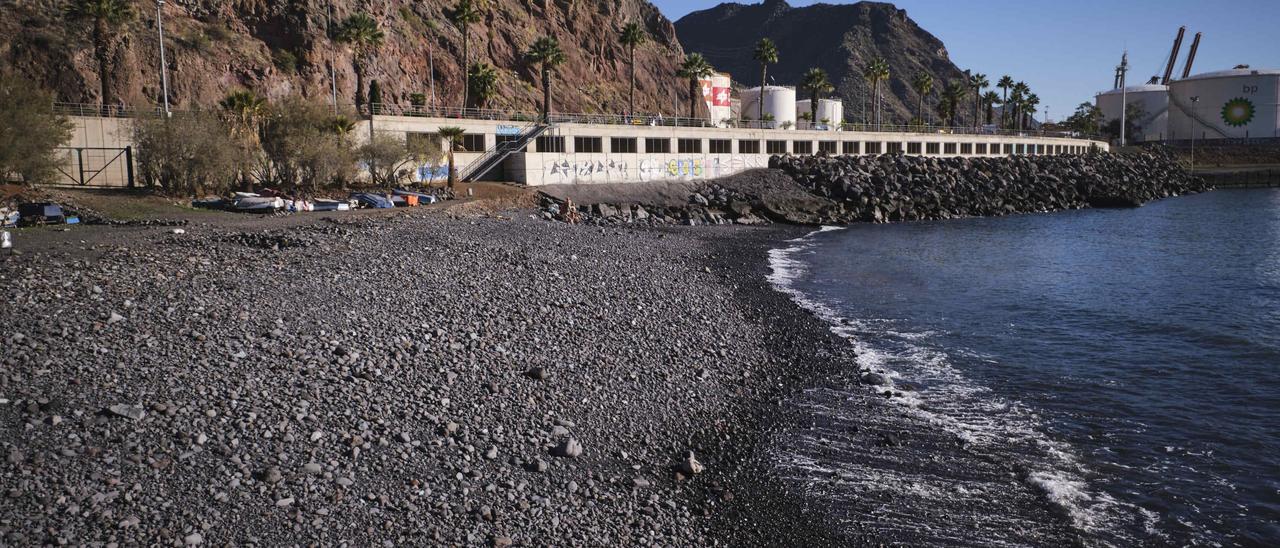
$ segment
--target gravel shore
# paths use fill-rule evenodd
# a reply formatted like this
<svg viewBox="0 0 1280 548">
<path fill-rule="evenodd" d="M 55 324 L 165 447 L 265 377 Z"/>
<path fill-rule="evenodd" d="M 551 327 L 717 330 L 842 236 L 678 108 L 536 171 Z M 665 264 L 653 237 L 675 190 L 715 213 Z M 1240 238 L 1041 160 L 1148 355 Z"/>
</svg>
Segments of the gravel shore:
<svg viewBox="0 0 1280 548">
<path fill-rule="evenodd" d="M 306 223 L 200 224 L 174 235 L 168 228 L 87 227 L 22 235 L 47 247 L 1 261 L 3 372 L 0 377 L 4 493 L 0 508 L 0 537 L 5 543 L 464 545 L 825 545 L 842 544 L 785 486 L 769 479 L 756 455 L 784 398 L 816 376 L 849 362 L 848 347 L 764 280 L 766 248 L 803 230 L 793 227 L 589 228 L 532 220 L 525 211 L 505 217 L 455 217 L 444 211 L 388 217 L 352 216 Z"/>
</svg>

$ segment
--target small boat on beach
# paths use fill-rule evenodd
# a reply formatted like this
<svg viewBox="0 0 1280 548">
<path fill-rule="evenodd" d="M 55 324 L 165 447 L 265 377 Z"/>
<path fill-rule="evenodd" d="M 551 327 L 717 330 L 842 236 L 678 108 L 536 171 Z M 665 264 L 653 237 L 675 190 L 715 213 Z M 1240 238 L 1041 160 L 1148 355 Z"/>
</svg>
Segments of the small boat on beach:
<svg viewBox="0 0 1280 548">
<path fill-rule="evenodd" d="M 250 193 L 237 192 L 231 200 L 227 203 L 226 207 L 233 211 L 260 213 L 271 213 L 285 208 L 285 202 L 282 198 L 276 197 L 266 197 Z"/>
<path fill-rule="evenodd" d="M 412 191 L 401 189 L 396 189 L 392 191 L 393 196 L 410 196 L 418 198 L 418 204 L 431 204 L 436 202 L 437 198 L 433 195 Z"/>
<path fill-rule="evenodd" d="M 395 206 L 391 199 L 384 195 L 369 193 L 352 193 L 351 198 L 357 202 L 360 206 L 369 208 L 384 209 L 394 208 Z"/>
<path fill-rule="evenodd" d="M 314 200 L 312 211 L 349 211 L 352 207 L 351 203 L 346 201 L 323 199 Z"/>
</svg>

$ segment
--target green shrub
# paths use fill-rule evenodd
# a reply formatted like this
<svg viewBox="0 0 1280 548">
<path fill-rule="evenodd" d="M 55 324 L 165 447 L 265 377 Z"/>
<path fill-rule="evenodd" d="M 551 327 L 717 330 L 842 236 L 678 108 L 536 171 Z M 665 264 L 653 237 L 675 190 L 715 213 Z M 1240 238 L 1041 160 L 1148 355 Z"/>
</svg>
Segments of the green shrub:
<svg viewBox="0 0 1280 548">
<path fill-rule="evenodd" d="M 286 49 L 271 49 L 272 63 L 279 69 L 286 72 L 296 72 L 299 67 L 299 61 L 296 55 L 292 52 Z"/>
<path fill-rule="evenodd" d="M 135 119 L 132 142 L 137 150 L 137 163 L 141 179 L 147 186 L 158 187 L 169 193 L 190 194 L 223 193 L 230 189 L 239 175 L 252 161 L 234 139 L 229 124 L 213 112 L 194 111 L 177 113 L 171 117 L 155 116 Z"/>
<path fill-rule="evenodd" d="M 56 176 L 57 168 L 63 161 L 56 148 L 69 142 L 74 126 L 67 118 L 53 112 L 54 95 L 26 79 L 0 71 L 0 182 L 15 180 L 30 184 L 52 182 Z"/>
</svg>

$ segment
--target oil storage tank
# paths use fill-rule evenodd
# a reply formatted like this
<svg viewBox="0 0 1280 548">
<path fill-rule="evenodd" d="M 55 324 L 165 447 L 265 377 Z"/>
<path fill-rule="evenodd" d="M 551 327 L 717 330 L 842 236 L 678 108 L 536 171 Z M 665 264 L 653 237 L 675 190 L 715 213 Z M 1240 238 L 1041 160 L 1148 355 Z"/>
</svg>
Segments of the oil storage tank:
<svg viewBox="0 0 1280 548">
<path fill-rule="evenodd" d="M 704 100 L 708 108 L 709 120 L 714 126 L 726 127 L 732 120 L 731 76 L 727 73 L 715 73 L 711 77 L 700 82 Z"/>
<path fill-rule="evenodd" d="M 1234 69 L 1199 74 L 1170 83 L 1169 129 L 1172 140 L 1190 140 L 1193 134 L 1196 139 L 1280 138 L 1280 69 L 1252 69 L 1242 65 Z"/>
<path fill-rule="evenodd" d="M 1159 141 L 1168 139 L 1169 87 L 1164 85 L 1148 84 L 1115 89 L 1100 93 L 1096 97 L 1096 106 L 1103 112 L 1103 126 L 1121 118 L 1124 101 L 1141 112 L 1131 110 L 1128 114 L 1131 119 L 1130 125 L 1138 128 L 1137 135 L 1127 135 L 1127 140 L 1132 142 Z M 1132 118 L 1135 113 L 1142 114 L 1136 119 Z"/>
<path fill-rule="evenodd" d="M 763 101 L 766 120 L 772 120 L 765 123 L 763 127 L 770 128 L 794 129 L 797 117 L 796 108 L 796 92 L 794 88 L 779 86 L 765 86 L 762 95 L 761 88 L 748 88 L 741 93 L 742 116 L 744 120 L 754 120 L 758 117 L 761 101 Z"/>
<path fill-rule="evenodd" d="M 816 115 L 811 118 L 814 129 L 836 131 L 840 128 L 843 118 L 843 105 L 841 101 L 834 99 L 819 99 Z M 811 112 L 810 99 L 805 99 L 796 102 L 797 117 Z"/>
</svg>

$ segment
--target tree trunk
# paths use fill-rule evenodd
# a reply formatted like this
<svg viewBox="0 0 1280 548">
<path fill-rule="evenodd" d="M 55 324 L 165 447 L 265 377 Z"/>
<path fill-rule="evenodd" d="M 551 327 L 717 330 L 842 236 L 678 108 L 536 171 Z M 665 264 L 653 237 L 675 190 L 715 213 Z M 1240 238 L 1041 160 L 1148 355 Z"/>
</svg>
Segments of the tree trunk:
<svg viewBox="0 0 1280 548">
<path fill-rule="evenodd" d="M 767 81 L 767 64 L 762 62 L 762 69 L 761 84 L 758 99 L 758 117 L 757 119 L 760 123 L 760 127 L 764 128 L 764 111 L 765 89 Z"/>
<path fill-rule="evenodd" d="M 634 117 L 634 105 L 635 83 L 635 47 L 633 44 L 630 48 L 630 80 L 628 102 L 628 113 L 630 117 Z"/>
<path fill-rule="evenodd" d="M 1001 120 L 1000 124 L 1002 129 L 1007 128 L 1006 120 L 1006 116 L 1008 108 L 1007 99 L 1007 88 L 1002 88 L 1002 105 Z"/>
<path fill-rule="evenodd" d="M 698 94 L 698 83 L 696 78 L 691 78 L 690 83 L 689 117 L 691 121 L 696 118 L 696 102 Z"/>
<path fill-rule="evenodd" d="M 875 114 L 877 129 L 882 128 L 882 99 L 880 89 L 880 80 L 878 77 L 875 83 Z"/>
<path fill-rule="evenodd" d="M 100 80 L 100 93 L 101 105 L 104 111 L 111 104 L 110 89 L 110 82 L 111 76 L 109 68 L 109 63 L 106 22 L 100 18 L 95 21 L 93 32 L 93 39 Z"/>
<path fill-rule="evenodd" d="M 980 101 L 981 103 L 980 90 L 977 88 L 975 88 L 975 97 L 973 113 L 973 126 L 976 130 L 979 125 L 979 123 Z"/>
<path fill-rule="evenodd" d="M 921 92 L 918 100 L 917 117 L 917 122 L 922 128 L 924 125 L 924 115 L 923 106 L 924 94 L 925 93 Z"/>
<path fill-rule="evenodd" d="M 469 25 L 464 24 L 462 29 L 464 38 L 463 47 L 463 61 L 464 83 L 462 94 L 462 108 L 465 110 L 468 106 L 469 82 L 470 75 L 469 72 L 469 34 L 468 30 Z"/>
<path fill-rule="evenodd" d="M 358 113 L 367 101 L 364 93 L 364 76 L 363 63 L 356 62 L 353 68 L 355 69 L 356 82 L 355 99 L 357 111 Z"/>
<path fill-rule="evenodd" d="M 811 121 L 810 119 L 811 127 L 816 128 L 816 124 L 819 123 L 817 110 L 818 100 L 818 94 L 816 89 L 811 92 L 810 105 Z"/>
<path fill-rule="evenodd" d="M 447 180 L 448 188 L 453 189 L 455 185 L 457 178 L 455 167 L 455 161 L 452 140 L 447 140 L 447 145 L 450 148 L 447 154 L 448 166 L 448 173 Z"/>
<path fill-rule="evenodd" d="M 542 69 L 542 82 L 544 90 L 543 99 L 543 115 L 544 123 L 549 124 L 549 119 L 551 104 L 551 73 L 550 68 L 544 65 Z"/>
</svg>

